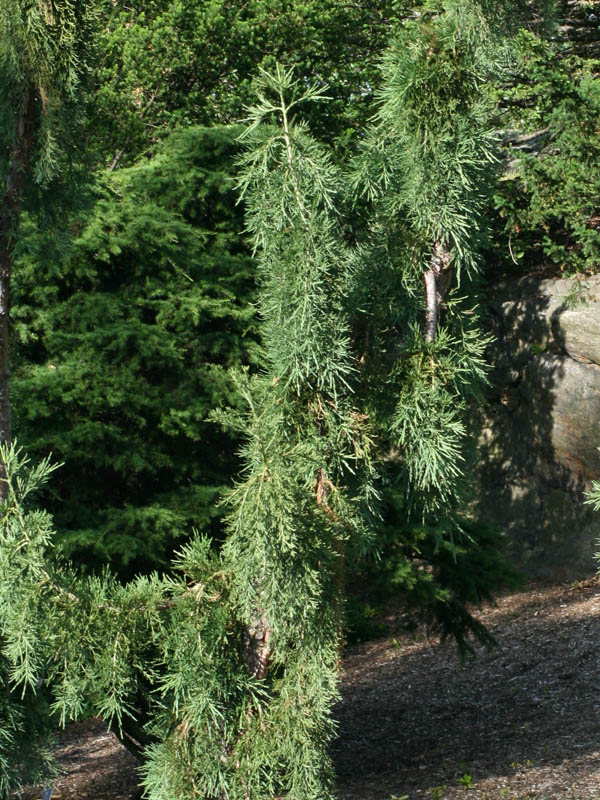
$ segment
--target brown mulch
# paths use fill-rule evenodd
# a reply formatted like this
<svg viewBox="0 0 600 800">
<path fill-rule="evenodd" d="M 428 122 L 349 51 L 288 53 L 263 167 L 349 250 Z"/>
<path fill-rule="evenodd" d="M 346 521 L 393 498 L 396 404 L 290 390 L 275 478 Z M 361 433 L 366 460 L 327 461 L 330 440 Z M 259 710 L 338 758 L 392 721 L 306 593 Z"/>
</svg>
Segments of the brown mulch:
<svg viewBox="0 0 600 800">
<path fill-rule="evenodd" d="M 587 800 L 600 797 L 600 584 L 594 579 L 567 586 L 531 586 L 527 592 L 509 594 L 480 614 L 500 645 L 490 653 L 484 650 L 461 667 L 453 647 L 428 640 L 422 632 L 391 637 L 351 648 L 346 654 L 342 679 L 343 699 L 338 709 L 340 737 L 334 747 L 340 800 L 390 800 L 394 798 L 442 800 Z M 98 800 L 125 800 L 133 793 L 136 780 L 133 759 L 96 720 L 70 726 L 62 735 L 58 753 L 67 774 L 56 782 L 56 800 L 91 798 Z M 40 791 L 25 795 L 28 799 L 42 796 Z"/>
<path fill-rule="evenodd" d="M 135 759 L 106 728 L 100 719 L 92 719 L 71 724 L 57 736 L 57 746 L 55 751 L 64 772 L 62 776 L 49 784 L 53 789 L 52 800 L 130 800 L 136 792 L 137 780 Z M 43 791 L 41 786 L 25 790 L 20 800 L 39 800 Z"/>
</svg>

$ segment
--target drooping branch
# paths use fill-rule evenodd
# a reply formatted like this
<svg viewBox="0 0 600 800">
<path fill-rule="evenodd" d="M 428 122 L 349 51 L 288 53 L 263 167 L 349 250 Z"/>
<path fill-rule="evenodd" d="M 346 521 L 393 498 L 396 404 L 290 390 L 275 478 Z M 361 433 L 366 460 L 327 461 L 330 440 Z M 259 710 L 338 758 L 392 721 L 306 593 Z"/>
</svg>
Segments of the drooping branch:
<svg viewBox="0 0 600 800">
<path fill-rule="evenodd" d="M 9 173 L 7 177 L 3 202 L 3 214 L 8 210 L 14 215 L 18 215 L 21 209 L 26 177 L 31 163 L 31 159 L 35 129 L 35 105 L 40 89 L 30 83 L 25 95 L 21 110 L 16 119 L 14 144 L 12 150 Z M 1 234 L 5 234 L 4 228 Z"/>
</svg>

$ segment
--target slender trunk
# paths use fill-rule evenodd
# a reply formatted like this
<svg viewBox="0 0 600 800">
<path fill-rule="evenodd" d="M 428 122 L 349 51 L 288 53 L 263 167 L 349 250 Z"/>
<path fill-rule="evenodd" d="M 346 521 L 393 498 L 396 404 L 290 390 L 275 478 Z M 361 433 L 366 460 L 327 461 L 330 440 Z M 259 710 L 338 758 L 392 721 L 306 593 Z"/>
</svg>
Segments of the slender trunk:
<svg viewBox="0 0 600 800">
<path fill-rule="evenodd" d="M 262 680 L 266 678 L 269 670 L 271 655 L 271 648 L 270 644 L 271 630 L 265 619 L 262 610 L 257 609 L 255 620 L 245 627 L 243 634 L 243 658 L 248 673 L 255 678 Z M 240 783 L 242 787 L 244 800 L 251 800 L 245 781 L 240 772 Z M 228 759 L 232 748 L 224 745 L 223 758 Z M 246 715 L 247 724 L 253 716 L 253 710 L 249 708 Z M 218 800 L 227 800 L 228 795 L 224 792 Z M 239 760 L 236 764 L 236 769 L 240 768 Z"/>
<path fill-rule="evenodd" d="M 269 668 L 271 657 L 271 629 L 260 606 L 256 611 L 255 619 L 246 627 L 243 637 L 244 662 L 249 673 L 254 677 L 261 679 L 266 678 Z M 286 104 L 283 96 L 280 92 L 280 108 L 282 119 L 287 159 L 292 177 L 295 195 L 300 215 L 305 226 L 307 225 L 306 213 L 296 178 L 295 169 Z"/>
<path fill-rule="evenodd" d="M 426 315 L 425 338 L 426 343 L 431 343 L 435 340 L 437 329 L 438 314 L 439 310 L 437 293 L 436 276 L 433 269 L 429 269 L 424 273 L 424 277 L 426 296 Z"/>
<path fill-rule="evenodd" d="M 335 534 L 333 541 L 333 546 L 336 556 L 336 562 L 335 573 L 333 577 L 335 597 L 334 601 L 338 614 L 338 619 L 343 620 L 346 592 L 346 544 L 344 539 Z M 325 470 L 321 468 L 317 471 L 316 490 L 316 502 L 325 512 L 332 523 L 339 523 L 339 517 L 330 506 L 328 501 L 330 492 L 336 489 L 327 476 Z M 340 635 L 338 659 L 338 668 L 341 664 L 343 640 Z"/>
<path fill-rule="evenodd" d="M 11 281 L 15 241 L 19 225 L 26 179 L 30 168 L 35 130 L 35 107 L 38 91 L 34 85 L 30 83 L 15 123 L 15 135 L 4 193 L 0 201 L 0 443 L 7 444 L 11 442 L 11 418 L 9 388 L 9 341 L 10 327 Z M 4 465 L 0 463 L 0 498 L 6 499 L 6 484 L 1 480 L 4 476 Z"/>
<path fill-rule="evenodd" d="M 244 650 L 244 660 L 249 673 L 254 677 L 259 679 L 263 679 L 267 676 L 271 653 L 270 641 L 271 635 L 271 630 L 264 617 L 263 613 L 259 611 L 255 620 L 252 624 L 247 626 L 244 632 L 244 638 L 243 642 Z"/>
<path fill-rule="evenodd" d="M 447 246 L 437 240 L 434 245 L 429 269 L 425 271 L 424 276 L 426 295 L 426 312 L 425 341 L 429 344 L 433 343 L 436 338 L 440 306 L 443 301 L 450 277 L 450 266 L 451 253 Z"/>
</svg>

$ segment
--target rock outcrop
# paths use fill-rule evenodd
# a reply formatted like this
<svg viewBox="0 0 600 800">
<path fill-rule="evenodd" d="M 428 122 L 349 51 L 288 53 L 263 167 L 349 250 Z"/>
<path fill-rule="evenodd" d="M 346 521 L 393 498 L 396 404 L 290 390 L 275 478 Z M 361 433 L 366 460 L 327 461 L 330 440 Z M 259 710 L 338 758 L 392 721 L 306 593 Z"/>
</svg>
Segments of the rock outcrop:
<svg viewBox="0 0 600 800">
<path fill-rule="evenodd" d="M 490 306 L 497 342 L 490 354 L 493 363 L 492 382 L 488 403 L 477 422 L 481 491 L 477 511 L 478 518 L 498 524 L 508 533 L 511 551 L 518 564 L 534 575 L 568 580 L 591 574 L 596 570 L 595 554 L 600 548 L 600 516 L 584 500 L 593 480 L 600 480 L 600 281 L 600 276 L 571 280 L 526 278 L 495 288 Z"/>
</svg>

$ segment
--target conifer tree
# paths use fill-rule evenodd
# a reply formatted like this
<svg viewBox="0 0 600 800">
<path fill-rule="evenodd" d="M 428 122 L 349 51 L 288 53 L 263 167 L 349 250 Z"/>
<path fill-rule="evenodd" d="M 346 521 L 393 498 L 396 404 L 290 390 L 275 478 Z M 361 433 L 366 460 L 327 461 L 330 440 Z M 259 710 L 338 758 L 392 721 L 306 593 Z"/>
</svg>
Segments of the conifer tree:
<svg viewBox="0 0 600 800">
<path fill-rule="evenodd" d="M 53 480 L 43 506 L 53 514 L 58 531 L 56 545 L 67 556 L 97 571 L 108 564 L 123 577 L 168 566 L 173 553 L 197 528 L 218 539 L 222 533 L 222 509 L 216 501 L 239 466 L 236 454 L 239 442 L 206 419 L 212 408 L 234 402 L 227 372 L 231 366 L 252 363 L 258 355 L 252 253 L 243 233 L 243 208 L 237 204 L 233 161 L 241 146 L 235 141 L 241 126 L 202 128 L 191 126 L 172 133 L 151 158 L 143 158 L 134 166 L 101 174 L 92 187 L 93 204 L 68 215 L 68 232 L 61 234 L 59 225 L 39 225 L 28 215 L 22 228 L 25 240 L 15 264 L 13 284 L 13 372 L 11 383 L 14 434 L 33 460 L 49 454 L 64 464 Z"/>
<path fill-rule="evenodd" d="M 111 576 L 81 578 L 49 554 L 53 526 L 47 514 L 27 508 L 27 499 L 48 469 L 31 470 L 15 448 L 2 450 L 8 473 L 0 530 L 0 610 L 5 660 L 12 686 L 48 692 L 53 713 L 63 721 L 93 711 L 111 721 L 143 756 L 144 785 L 151 800 L 324 800 L 333 796 L 333 774 L 326 748 L 334 730 L 332 707 L 337 697 L 337 663 L 342 643 L 344 562 L 378 546 L 387 491 L 399 493 L 406 526 L 399 529 L 407 581 L 437 586 L 432 612 L 460 642 L 469 630 L 485 636 L 464 603 L 479 600 L 507 576 L 495 545 L 462 520 L 466 480 L 462 412 L 484 378 L 483 337 L 476 325 L 476 309 L 449 283 L 476 271 L 483 198 L 494 159 L 491 111 L 483 87 L 496 65 L 497 42 L 478 3 L 449 0 L 408 24 L 386 58 L 379 116 L 350 181 L 298 118 L 303 104 L 324 101 L 322 93 L 281 68 L 260 78 L 257 104 L 250 109 L 240 181 L 259 270 L 265 365 L 259 376 L 235 376 L 247 411 L 215 414 L 215 420 L 244 434 L 243 473 L 228 497 L 228 536 L 219 554 L 200 536 L 180 551 L 173 576 L 149 576 L 121 585 Z M 349 184 L 372 205 L 357 242 L 348 235 L 343 216 Z M 10 730 L 0 742 L 0 754 L 14 752 L 15 733 Z M 467 568 L 458 581 L 447 577 L 457 561 Z"/>
<path fill-rule="evenodd" d="M 27 202 L 58 175 L 64 165 L 67 146 L 80 111 L 78 91 L 86 71 L 88 55 L 92 50 L 96 10 L 94 0 L 33 0 L 4 0 L 0 5 L 0 173 L 3 179 L 0 194 L 0 443 L 7 444 L 11 441 L 11 413 L 9 391 L 9 362 L 11 294 L 11 281 L 22 213 Z M 0 703 L 0 794 L 5 795 L 24 774 L 35 776 L 46 770 L 51 762 L 49 753 L 40 743 L 40 737 L 47 733 L 48 713 L 43 696 L 24 688 L 22 695 L 9 690 L 10 649 L 3 636 L 4 625 L 10 626 L 10 620 L 0 616 L 2 623 L 0 630 L 0 679 L 4 689 Z M 0 483 L 0 495 L 6 500 L 7 484 L 3 479 Z M 0 457 L 0 476 L 4 476 L 4 463 Z"/>
</svg>

